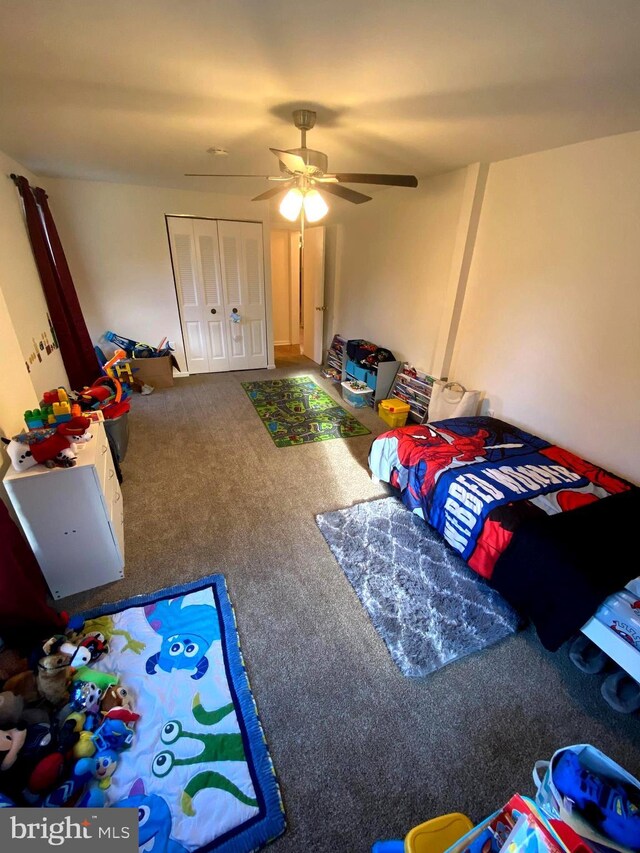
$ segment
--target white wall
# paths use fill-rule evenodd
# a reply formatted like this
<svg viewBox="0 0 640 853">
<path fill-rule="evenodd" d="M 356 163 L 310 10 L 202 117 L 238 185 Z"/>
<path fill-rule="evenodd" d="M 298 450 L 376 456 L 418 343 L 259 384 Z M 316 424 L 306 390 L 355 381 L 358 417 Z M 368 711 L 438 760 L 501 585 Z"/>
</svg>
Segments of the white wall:
<svg viewBox="0 0 640 853">
<path fill-rule="evenodd" d="M 332 326 L 328 333 L 338 332 L 347 337 L 370 339 L 379 345 L 391 349 L 396 356 L 428 371 L 435 370 L 436 349 L 463 199 L 467 170 L 463 169 L 422 181 L 419 189 L 392 189 L 376 194 L 372 201 L 349 211 L 329 240 L 331 276 L 335 278 L 335 292 L 328 294 L 332 317 Z"/>
<path fill-rule="evenodd" d="M 44 391 L 59 385 L 67 385 L 68 381 L 59 351 L 55 348 L 48 354 L 38 347 L 44 332 L 51 339 L 45 298 L 31 249 L 18 190 L 8 176 L 12 173 L 23 175 L 34 186 L 41 185 L 37 178 L 8 156 L 0 152 L 0 287 L 8 316 L 3 318 L 3 328 L 12 327 L 22 357 L 20 365 L 16 364 L 13 348 L 3 333 L 0 339 L 0 373 L 5 370 L 5 362 L 10 363 L 14 386 L 27 382 L 31 384 L 33 393 L 39 399 Z M 3 412 L 16 410 L 16 405 L 9 400 L 2 400 Z M 39 356 L 29 366 L 29 372 L 25 364 L 36 351 Z M 10 415 L 8 422 L 15 424 L 10 428 L 15 432 L 16 419 Z M 23 396 L 19 389 L 14 396 Z M 24 425 L 20 416 L 20 426 Z"/>
<path fill-rule="evenodd" d="M 635 481 L 640 483 L 640 132 L 596 140 L 491 165 L 453 361 L 452 375 L 469 387 L 484 389 L 495 415 L 525 427 Z"/>
<path fill-rule="evenodd" d="M 290 230 L 272 229 L 271 234 L 271 268 L 274 345 L 291 345 L 291 282 L 290 259 Z"/>
<path fill-rule="evenodd" d="M 265 267 L 268 335 L 267 340 L 268 352 L 272 353 L 270 330 L 271 304 L 268 206 L 264 203 L 253 203 L 244 197 L 144 186 L 61 179 L 46 179 L 50 204 L 67 256 L 92 339 L 97 340 L 106 329 L 155 345 L 165 336 L 176 343 L 176 355 L 183 371 L 186 366 L 164 215 L 187 215 L 213 218 L 263 221 L 265 239 Z"/>
</svg>

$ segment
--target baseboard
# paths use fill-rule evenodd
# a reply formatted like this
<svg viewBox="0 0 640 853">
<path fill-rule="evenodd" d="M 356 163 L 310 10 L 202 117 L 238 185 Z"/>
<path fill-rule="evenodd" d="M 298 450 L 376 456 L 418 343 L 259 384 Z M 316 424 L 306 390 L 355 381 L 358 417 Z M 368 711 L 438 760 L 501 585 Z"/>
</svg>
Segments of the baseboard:
<svg viewBox="0 0 640 853">
<path fill-rule="evenodd" d="M 274 346 L 291 346 L 291 341 L 289 340 L 283 340 L 281 341 L 276 341 L 274 342 Z"/>
<path fill-rule="evenodd" d="M 174 372 L 174 378 L 184 378 L 189 376 L 191 374 L 188 372 Z"/>
<path fill-rule="evenodd" d="M 267 365 L 267 369 L 275 369 L 276 367 L 275 363 L 268 363 Z"/>
</svg>

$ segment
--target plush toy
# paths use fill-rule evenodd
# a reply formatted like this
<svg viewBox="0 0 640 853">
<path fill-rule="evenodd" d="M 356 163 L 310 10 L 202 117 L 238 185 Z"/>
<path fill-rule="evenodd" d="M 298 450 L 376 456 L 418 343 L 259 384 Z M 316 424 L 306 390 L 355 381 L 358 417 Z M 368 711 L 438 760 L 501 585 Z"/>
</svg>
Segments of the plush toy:
<svg viewBox="0 0 640 853">
<path fill-rule="evenodd" d="M 43 644 L 43 650 L 46 656 L 60 652 L 69 656 L 69 665 L 78 668 L 85 666 L 92 661 L 92 657 L 91 650 L 82 644 L 76 645 L 68 641 L 65 635 L 54 635 Z"/>
<path fill-rule="evenodd" d="M 0 652 L 0 682 L 4 682 L 11 677 L 28 669 L 28 662 L 21 654 L 13 649 L 3 648 Z"/>
<path fill-rule="evenodd" d="M 100 711 L 105 717 L 110 716 L 118 716 L 114 714 L 115 710 L 121 708 L 125 708 L 131 710 L 132 701 L 132 697 L 129 691 L 125 688 L 121 686 L 113 685 L 106 690 L 102 698 L 100 706 Z"/>
<path fill-rule="evenodd" d="M 37 761 L 28 778 L 27 787 L 32 794 L 42 794 L 52 789 L 64 777 L 66 764 L 72 755 L 72 751 L 78 739 L 79 735 L 75 732 L 73 722 L 66 722 L 58 731 L 52 730 L 52 736 L 49 744 L 44 747 L 47 752 Z"/>
<path fill-rule="evenodd" d="M 24 744 L 26 739 L 26 728 L 22 723 L 13 728 L 0 730 L 0 772 L 8 771 L 13 767 Z"/>
<path fill-rule="evenodd" d="M 5 689 L 22 697 L 27 704 L 35 702 L 41 697 L 57 707 L 66 701 L 68 681 L 71 675 L 70 656 L 61 652 L 42 657 L 38 662 L 36 675 L 30 670 L 11 677 L 5 684 Z"/>
<path fill-rule="evenodd" d="M 91 422 L 87 417 L 75 417 L 68 421 L 49 428 L 32 430 L 13 437 L 10 441 L 5 438 L 1 440 L 7 444 L 7 451 L 15 470 L 20 471 L 26 470 L 38 464 L 43 464 L 47 467 L 73 467 L 77 461 L 75 444 L 88 442 L 93 437 L 89 429 Z"/>
<path fill-rule="evenodd" d="M 21 719 L 24 709 L 24 698 L 9 691 L 4 691 L 0 693 L 0 729 L 14 728 Z"/>
<path fill-rule="evenodd" d="M 98 714 L 102 692 L 95 683 L 86 681 L 74 681 L 70 691 L 69 699 L 71 707 L 75 710 L 84 712 L 87 714 Z"/>
<path fill-rule="evenodd" d="M 120 720 L 105 719 L 99 729 L 94 733 L 93 740 L 98 752 L 108 750 L 124 750 L 130 748 L 133 741 L 134 731 L 126 725 L 124 721 Z M 137 718 L 139 715 L 130 715 Z"/>
<path fill-rule="evenodd" d="M 105 673 L 85 667 L 82 667 L 74 673 L 72 679 L 74 683 L 81 681 L 90 682 L 96 685 L 102 694 L 107 688 L 118 683 L 118 677 L 109 673 Z"/>
<path fill-rule="evenodd" d="M 113 750 L 106 749 L 98 752 L 92 757 L 79 760 L 76 764 L 74 770 L 74 776 L 85 781 L 93 779 L 97 779 L 100 788 L 105 789 L 109 787 L 111 778 L 117 768 L 118 758 L 118 754 Z"/>
</svg>

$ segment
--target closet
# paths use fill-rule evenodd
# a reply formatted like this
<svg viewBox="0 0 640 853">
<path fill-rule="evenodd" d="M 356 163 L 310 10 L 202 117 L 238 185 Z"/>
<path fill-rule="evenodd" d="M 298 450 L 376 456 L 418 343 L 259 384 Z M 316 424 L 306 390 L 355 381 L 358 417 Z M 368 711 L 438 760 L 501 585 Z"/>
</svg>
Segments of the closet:
<svg viewBox="0 0 640 853">
<path fill-rule="evenodd" d="M 199 373 L 261 368 L 267 367 L 265 296 L 262 223 L 207 219 L 178 216 L 166 216 L 173 269 L 188 369 L 189 373 Z"/>
</svg>

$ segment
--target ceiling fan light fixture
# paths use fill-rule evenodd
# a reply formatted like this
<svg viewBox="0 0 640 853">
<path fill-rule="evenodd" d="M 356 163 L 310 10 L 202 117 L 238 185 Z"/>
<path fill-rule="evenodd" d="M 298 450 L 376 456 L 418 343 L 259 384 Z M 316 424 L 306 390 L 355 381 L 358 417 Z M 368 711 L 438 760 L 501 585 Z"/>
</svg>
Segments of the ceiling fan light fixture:
<svg viewBox="0 0 640 853">
<path fill-rule="evenodd" d="M 304 211 L 306 219 L 310 222 L 316 222 L 323 218 L 328 212 L 329 208 L 320 193 L 315 189 L 310 189 L 305 193 L 303 201 Z"/>
<path fill-rule="evenodd" d="M 280 203 L 279 210 L 282 216 L 288 220 L 293 222 L 298 218 L 303 204 L 303 194 L 299 188 L 293 188 L 289 190 Z"/>
</svg>

